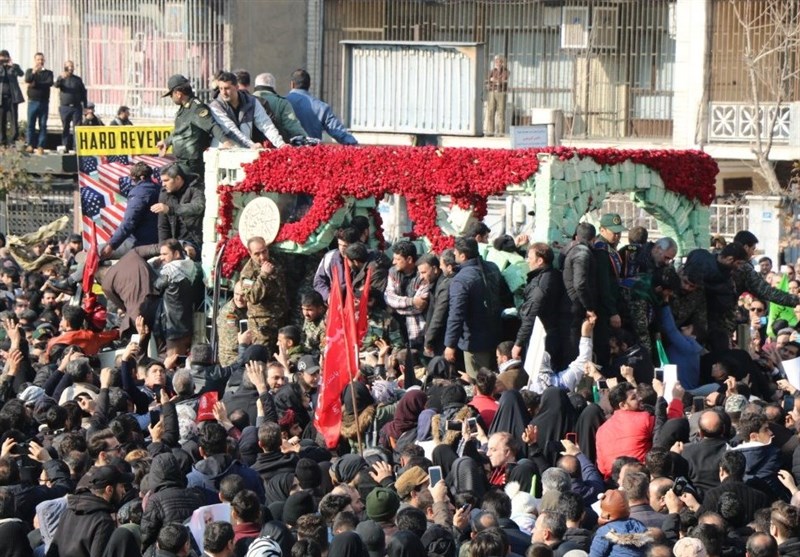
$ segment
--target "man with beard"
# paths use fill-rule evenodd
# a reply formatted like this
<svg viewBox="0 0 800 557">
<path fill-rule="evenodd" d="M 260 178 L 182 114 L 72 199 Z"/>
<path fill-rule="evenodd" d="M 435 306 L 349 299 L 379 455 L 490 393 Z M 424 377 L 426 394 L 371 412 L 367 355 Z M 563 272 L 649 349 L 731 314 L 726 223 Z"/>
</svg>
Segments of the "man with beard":
<svg viewBox="0 0 800 557">
<path fill-rule="evenodd" d="M 210 146 L 212 137 L 223 142 L 224 147 L 233 147 L 233 142 L 226 140 L 223 130 L 216 123 L 212 117 L 209 108 L 195 96 L 189 81 L 185 76 L 177 74 L 170 77 L 168 81 L 168 91 L 163 97 L 169 96 L 175 104 L 180 107 L 176 115 L 173 133 L 165 139 L 157 143 L 160 158 L 165 156 L 168 148 L 172 146 L 173 154 L 184 173 L 196 174 L 202 179 L 204 172 L 203 152 Z"/>
<path fill-rule="evenodd" d="M 209 103 L 213 118 L 223 130 L 226 136 L 240 147 L 253 148 L 261 148 L 260 142 L 266 138 L 277 148 L 286 146 L 278 130 L 260 102 L 244 90 L 237 90 L 237 76 L 230 72 L 222 72 L 217 78 L 219 93 L 218 97 Z"/>
<path fill-rule="evenodd" d="M 91 475 L 88 491 L 68 496 L 66 512 L 62 516 L 58 529 L 46 555 L 50 557 L 65 555 L 72 557 L 94 557 L 102 554 L 116 526 L 113 516 L 124 495 L 124 484 L 133 480 L 112 466 L 102 466 L 95 469 Z"/>
<path fill-rule="evenodd" d="M 219 339 L 218 358 L 221 365 L 226 366 L 233 364 L 238 358 L 240 345 L 249 345 L 252 341 L 252 334 L 245 327 L 243 332 L 240 325 L 247 320 L 247 302 L 243 284 L 241 280 L 235 283 L 232 297 L 219 312 L 217 320 L 217 327 Z"/>
<path fill-rule="evenodd" d="M 318 392 L 318 387 L 320 380 L 320 367 L 317 359 L 312 356 L 306 355 L 301 357 L 297 364 L 297 371 L 295 374 L 295 381 L 301 386 L 303 390 L 312 400 L 312 407 L 316 408 Z"/>
</svg>

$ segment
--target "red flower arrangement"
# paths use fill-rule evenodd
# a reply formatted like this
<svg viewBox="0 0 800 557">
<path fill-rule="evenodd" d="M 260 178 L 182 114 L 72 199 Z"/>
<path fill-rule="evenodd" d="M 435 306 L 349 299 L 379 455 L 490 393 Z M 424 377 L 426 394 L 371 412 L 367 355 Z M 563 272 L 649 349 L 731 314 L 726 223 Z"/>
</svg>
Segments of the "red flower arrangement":
<svg viewBox="0 0 800 557">
<path fill-rule="evenodd" d="M 313 204 L 302 220 L 282 225 L 275 242 L 292 241 L 302 244 L 343 205 L 345 197 L 382 199 L 386 194 L 400 194 L 405 196 L 409 218 L 414 222 L 414 235 L 427 237 L 436 251 L 450 247 L 453 239 L 444 235 L 437 224 L 436 203 L 438 196 L 449 195 L 453 202 L 464 208 L 472 207 L 479 218 L 486 214 L 487 197 L 504 193 L 510 185 L 523 183 L 538 171 L 538 153 L 549 153 L 563 160 L 590 157 L 600 165 L 613 165 L 628 161 L 645 165 L 659 173 L 666 189 L 708 205 L 714 199 L 717 164 L 709 155 L 698 151 L 591 149 L 551 148 L 514 150 L 420 147 L 351 147 L 327 145 L 310 148 L 271 150 L 263 152 L 256 161 L 243 165 L 247 177 L 235 186 L 219 185 L 220 212 L 217 230 L 226 249 L 222 259 L 222 276 L 231 277 L 248 254 L 237 234 L 232 235 L 234 195 L 268 191 L 287 194 L 308 194 L 313 196 Z"/>
</svg>

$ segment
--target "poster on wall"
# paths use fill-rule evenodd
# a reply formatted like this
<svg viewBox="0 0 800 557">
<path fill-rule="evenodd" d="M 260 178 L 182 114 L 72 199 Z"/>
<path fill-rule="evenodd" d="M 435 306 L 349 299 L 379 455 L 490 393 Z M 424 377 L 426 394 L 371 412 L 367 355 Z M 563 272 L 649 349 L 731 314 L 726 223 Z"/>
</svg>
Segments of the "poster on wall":
<svg viewBox="0 0 800 557">
<path fill-rule="evenodd" d="M 78 180 L 80 197 L 82 233 L 85 246 L 89 244 L 93 220 L 97 226 L 97 240 L 99 245 L 106 244 L 123 219 L 128 195 L 133 185 L 130 176 L 130 167 L 140 161 L 154 168 L 153 180 L 160 184 L 160 175 L 158 169 L 170 163 L 172 159 L 158 157 L 158 142 L 167 138 L 172 131 L 173 126 L 80 126 L 75 128 L 75 139 L 79 173 Z"/>
</svg>

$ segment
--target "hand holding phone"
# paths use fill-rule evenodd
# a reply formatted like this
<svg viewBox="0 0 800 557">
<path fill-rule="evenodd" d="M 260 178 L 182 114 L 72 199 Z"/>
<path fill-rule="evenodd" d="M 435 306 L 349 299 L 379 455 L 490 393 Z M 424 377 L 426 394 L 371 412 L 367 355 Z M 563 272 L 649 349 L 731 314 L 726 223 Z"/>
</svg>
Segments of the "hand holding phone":
<svg viewBox="0 0 800 557">
<path fill-rule="evenodd" d="M 442 470 L 440 466 L 433 466 L 428 468 L 428 473 L 430 481 L 430 487 L 435 486 L 438 482 L 442 480 Z"/>
<path fill-rule="evenodd" d="M 567 432 L 565 439 L 569 441 L 578 446 L 578 442 L 577 433 L 573 432 Z"/>
<path fill-rule="evenodd" d="M 131 343 L 140 344 L 141 342 L 141 337 L 138 333 L 136 334 L 132 334 L 131 337 L 130 341 Z"/>
<path fill-rule="evenodd" d="M 598 389 L 603 390 L 607 390 L 608 388 L 608 384 L 606 380 L 599 380 L 598 383 Z"/>
</svg>

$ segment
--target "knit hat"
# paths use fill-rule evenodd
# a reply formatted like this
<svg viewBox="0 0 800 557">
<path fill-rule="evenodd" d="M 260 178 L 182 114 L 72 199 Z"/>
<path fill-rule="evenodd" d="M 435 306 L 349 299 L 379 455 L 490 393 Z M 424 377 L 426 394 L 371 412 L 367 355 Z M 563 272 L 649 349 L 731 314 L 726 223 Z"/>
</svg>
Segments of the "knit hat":
<svg viewBox="0 0 800 557">
<path fill-rule="evenodd" d="M 353 480 L 361 470 L 367 468 L 367 463 L 361 456 L 354 454 L 345 454 L 334 462 L 331 469 L 334 474 L 337 481 L 341 483 L 347 483 Z"/>
<path fill-rule="evenodd" d="M 359 523 L 356 528 L 356 532 L 361 538 L 368 550 L 370 557 L 384 557 L 385 553 L 385 535 L 383 530 L 379 524 L 373 520 L 367 520 Z"/>
<path fill-rule="evenodd" d="M 304 515 L 311 514 L 315 512 L 314 502 L 311 493 L 307 491 L 300 491 L 293 494 L 285 501 L 282 516 L 283 522 L 290 526 L 296 525 L 299 518 Z"/>
<path fill-rule="evenodd" d="M 396 492 L 387 488 L 377 487 L 370 492 L 366 500 L 366 511 L 368 518 L 377 522 L 388 522 L 395 516 L 400 505 L 400 500 Z"/>
<path fill-rule="evenodd" d="M 311 459 L 307 458 L 301 458 L 296 465 L 295 475 L 302 489 L 312 489 L 321 485 L 322 479 L 322 471 L 318 463 Z"/>
<path fill-rule="evenodd" d="M 445 406 L 459 404 L 463 405 L 466 404 L 466 393 L 463 387 L 456 384 L 454 385 L 449 385 L 444 388 L 441 397 L 442 405 Z"/>
<path fill-rule="evenodd" d="M 684 537 L 676 543 L 673 549 L 673 553 L 675 557 L 707 557 L 707 552 L 702 542 L 698 538 L 688 537 Z"/>
<path fill-rule="evenodd" d="M 412 491 L 416 488 L 425 485 L 429 482 L 429 476 L 420 466 L 413 466 L 401 474 L 397 479 L 395 483 L 395 488 L 400 498 L 404 499 L 409 496 Z"/>
<path fill-rule="evenodd" d="M 246 349 L 240 359 L 245 363 L 254 361 L 266 363 L 271 360 L 269 348 L 263 345 L 258 344 L 253 344 Z"/>
<path fill-rule="evenodd" d="M 598 523 L 602 524 L 629 517 L 630 513 L 629 504 L 623 491 L 617 490 L 607 490 L 601 500 L 600 505 L 601 511 L 599 515 Z"/>
</svg>

